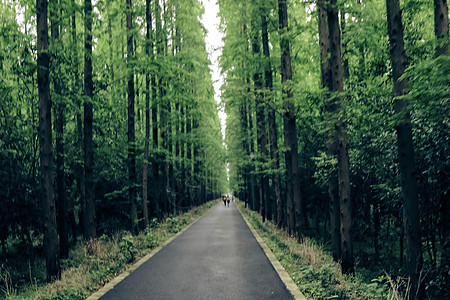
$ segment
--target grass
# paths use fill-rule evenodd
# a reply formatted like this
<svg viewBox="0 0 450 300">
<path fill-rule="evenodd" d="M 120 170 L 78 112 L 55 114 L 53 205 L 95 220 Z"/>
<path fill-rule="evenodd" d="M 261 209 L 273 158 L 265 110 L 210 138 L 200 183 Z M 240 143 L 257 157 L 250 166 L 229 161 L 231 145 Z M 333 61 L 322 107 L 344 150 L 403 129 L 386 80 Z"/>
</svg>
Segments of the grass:
<svg viewBox="0 0 450 300">
<path fill-rule="evenodd" d="M 283 266 L 297 285 L 302 293 L 309 299 L 403 299 L 399 296 L 398 289 L 398 284 L 389 279 L 387 275 L 367 280 L 367 276 L 357 270 L 354 276 L 345 276 L 341 274 L 341 270 L 339 264 L 333 261 L 331 254 L 323 249 L 324 247 L 311 238 L 305 238 L 302 243 L 298 243 L 296 238 L 292 238 L 283 230 L 281 230 L 271 222 L 263 222 L 258 213 L 244 208 L 244 203 L 237 201 L 239 207 L 245 218 L 249 221 Z"/>
<path fill-rule="evenodd" d="M 105 235 L 79 244 L 70 251 L 69 258 L 61 262 L 62 268 L 61 280 L 49 284 L 41 282 L 30 275 L 27 284 L 21 285 L 20 290 L 16 288 L 7 269 L 1 266 L 0 273 L 0 299 L 14 300 L 19 299 L 37 299 L 41 300 L 54 299 L 84 299 L 103 286 L 127 268 L 134 262 L 147 254 L 196 220 L 219 202 L 211 201 L 186 213 L 168 217 L 164 222 L 160 223 L 153 219 L 149 228 L 135 236 L 126 231 L 122 231 L 111 237 Z"/>
</svg>

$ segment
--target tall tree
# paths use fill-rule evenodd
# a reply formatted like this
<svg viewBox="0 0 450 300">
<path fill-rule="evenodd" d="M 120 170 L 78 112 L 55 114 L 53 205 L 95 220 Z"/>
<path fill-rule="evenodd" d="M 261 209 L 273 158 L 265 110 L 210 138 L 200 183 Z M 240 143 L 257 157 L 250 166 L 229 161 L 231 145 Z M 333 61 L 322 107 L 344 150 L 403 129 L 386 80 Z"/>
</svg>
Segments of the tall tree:
<svg viewBox="0 0 450 300">
<path fill-rule="evenodd" d="M 337 137 L 337 164 L 340 214 L 340 218 L 342 273 L 354 273 L 354 267 L 352 233 L 352 205 L 350 195 L 350 191 L 348 143 L 348 138 L 346 125 L 345 98 L 341 93 L 343 92 L 343 73 L 341 51 L 340 46 L 341 42 L 337 2 L 336 0 L 330 0 L 330 8 L 328 11 L 328 22 L 330 46 L 330 57 L 331 83 L 330 81 L 331 91 L 335 94 L 330 97 L 336 97 L 335 102 L 334 112 L 335 125 Z"/>
<path fill-rule="evenodd" d="M 409 299 L 423 299 L 425 290 L 424 285 L 420 283 L 423 263 L 421 244 L 421 232 L 419 216 L 419 203 L 416 176 L 414 148 L 412 137 L 412 133 L 411 118 L 409 108 L 409 102 L 407 98 L 408 88 L 408 83 L 406 78 L 399 79 L 404 74 L 406 67 L 406 60 L 404 46 L 402 19 L 399 0 L 386 0 L 387 14 L 387 20 L 390 48 L 390 57 L 392 65 L 393 77 L 394 110 L 396 115 L 396 125 L 399 169 L 401 177 L 401 182 L 403 206 L 403 216 L 404 232 L 406 244 L 406 266 L 410 283 Z"/>
<path fill-rule="evenodd" d="M 131 0 L 127 0 L 126 5 L 127 13 L 126 17 L 127 31 L 127 61 L 128 83 L 128 87 L 127 91 L 128 95 L 128 171 L 129 187 L 128 187 L 130 206 L 130 214 L 131 228 L 132 232 L 137 233 L 138 228 L 137 227 L 137 212 L 136 181 L 136 173 L 135 126 L 135 92 L 134 79 L 133 62 L 134 56 L 133 41 L 132 2 Z"/>
<path fill-rule="evenodd" d="M 51 18 L 52 55 L 52 69 L 54 73 L 53 79 L 55 116 L 54 125 L 56 136 L 56 200 L 58 231 L 60 246 L 60 254 L 61 258 L 67 258 L 69 253 L 68 233 L 67 224 L 67 214 L 66 193 L 64 167 L 64 126 L 65 122 L 64 117 L 64 113 L 65 109 L 64 100 L 61 95 L 61 91 L 59 61 L 59 53 L 58 48 L 60 47 L 59 43 L 60 25 L 58 11 L 60 7 L 58 0 L 52 0 L 50 20 Z"/>
<path fill-rule="evenodd" d="M 50 96 L 49 65 L 48 40 L 48 34 L 47 11 L 48 5 L 47 0 L 36 0 L 37 29 L 37 66 L 38 84 L 39 106 L 39 130 L 40 152 L 41 174 L 42 199 L 44 219 L 44 250 L 46 262 L 47 280 L 53 281 L 61 277 L 58 250 L 58 242 L 55 201 L 54 199 L 53 178 L 52 136 L 52 131 L 51 108 L 52 104 Z"/>
<path fill-rule="evenodd" d="M 80 96 L 81 91 L 81 87 L 79 75 L 79 62 L 78 58 L 77 35 L 76 15 L 77 9 L 77 4 L 76 0 L 72 0 L 72 44 L 74 45 L 72 48 L 72 63 L 74 78 L 75 101 L 77 109 L 76 116 L 77 140 L 76 145 L 77 151 L 77 161 L 76 166 L 74 171 L 78 186 L 80 198 L 80 201 L 83 205 L 85 202 L 85 183 L 83 159 L 83 135 L 83 120 L 81 114 L 82 109 L 81 104 Z M 73 221 L 73 240 L 76 241 L 77 231 L 77 227 L 74 219 L 74 215 L 69 216 Z M 83 223 L 82 225 L 79 227 L 83 227 Z"/>
<path fill-rule="evenodd" d="M 284 130 L 286 170 L 286 180 L 288 227 L 289 234 L 296 234 L 299 239 L 303 238 L 303 233 L 302 202 L 300 190 L 298 156 L 298 149 L 296 127 L 296 123 L 295 108 L 293 100 L 292 81 L 292 72 L 288 31 L 288 20 L 286 0 L 278 0 L 279 26 L 280 31 L 281 65 L 281 72 L 283 88 L 284 113 L 283 116 Z"/>
<path fill-rule="evenodd" d="M 84 64 L 84 93 L 85 97 L 84 104 L 84 164 L 85 186 L 85 202 L 83 206 L 84 236 L 85 239 L 96 238 L 95 210 L 94 187 L 93 175 L 94 161 L 93 134 L 93 86 L 92 63 L 92 4 L 91 0 L 85 0 L 84 10 L 85 12 L 85 41 Z"/>
<path fill-rule="evenodd" d="M 274 104 L 272 93 L 273 91 L 273 83 L 272 68 L 270 58 L 270 53 L 268 33 L 268 20 L 267 22 L 268 15 L 266 7 L 265 8 L 264 3 L 261 7 L 261 28 L 263 52 L 265 59 L 264 63 L 265 93 L 265 103 L 269 103 L 268 112 L 269 141 L 270 153 L 270 157 L 272 164 L 272 168 L 274 172 L 272 177 L 273 185 L 273 189 L 275 193 L 275 201 L 269 200 L 267 206 L 268 215 L 273 215 L 273 219 L 279 227 L 281 227 L 282 221 L 282 206 L 280 182 L 278 171 L 279 169 L 278 146 L 278 139 L 276 119 L 275 112 Z"/>
<path fill-rule="evenodd" d="M 253 11 L 252 29 L 253 33 L 252 46 L 253 59 L 254 59 L 253 67 L 254 69 L 253 78 L 255 101 L 255 107 L 257 136 L 258 156 L 259 182 L 258 187 L 259 209 L 264 222 L 266 218 L 266 206 L 268 187 L 268 181 L 266 175 L 264 174 L 264 170 L 267 157 L 267 139 L 266 116 L 266 111 L 263 94 L 263 82 L 262 71 L 260 65 L 260 47 L 259 30 L 260 26 L 257 26 L 256 18 L 260 11 L 258 8 Z"/>
<path fill-rule="evenodd" d="M 328 22 L 327 9 L 325 0 L 318 1 L 318 15 L 320 55 L 321 73 L 321 81 L 324 92 L 325 125 L 327 138 L 326 142 L 327 154 L 332 160 L 336 158 L 337 138 L 333 121 L 333 114 L 335 114 L 336 106 L 335 102 L 337 98 L 330 98 L 331 83 L 332 79 L 329 57 L 330 57 L 330 44 Z M 338 196 L 338 187 L 337 176 L 332 167 L 329 172 L 328 183 L 329 210 L 330 218 L 331 243 L 332 249 L 333 259 L 338 262 L 341 258 L 341 245 L 340 222 L 340 212 Z"/>
<path fill-rule="evenodd" d="M 148 227 L 149 223 L 148 208 L 148 167 L 149 151 L 150 129 L 150 75 L 148 69 L 146 72 L 146 82 L 145 105 L 145 136 L 144 155 L 143 178 L 143 184 L 142 188 L 143 198 L 143 204 L 144 226 Z M 153 51 L 150 38 L 152 22 L 151 13 L 151 0 L 146 0 L 146 44 L 145 51 L 146 49 L 147 62 L 150 57 L 150 50 Z"/>
</svg>

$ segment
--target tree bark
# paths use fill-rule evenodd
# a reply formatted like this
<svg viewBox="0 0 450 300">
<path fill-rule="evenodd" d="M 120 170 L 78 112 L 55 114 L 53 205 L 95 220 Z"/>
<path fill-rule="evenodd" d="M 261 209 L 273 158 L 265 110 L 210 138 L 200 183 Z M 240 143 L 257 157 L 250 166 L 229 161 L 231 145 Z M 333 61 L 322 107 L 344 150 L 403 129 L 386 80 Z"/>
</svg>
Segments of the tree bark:
<svg viewBox="0 0 450 300">
<path fill-rule="evenodd" d="M 281 56 L 281 71 L 283 88 L 284 108 L 285 110 L 283 118 L 284 124 L 284 135 L 286 151 L 285 156 L 286 164 L 287 198 L 288 230 L 289 234 L 296 234 L 300 240 L 303 238 L 302 202 L 300 190 L 298 159 L 298 149 L 296 129 L 295 107 L 293 102 L 292 81 L 292 75 L 289 40 L 287 36 L 288 30 L 288 20 L 286 0 L 278 0 L 279 26 L 281 36 L 280 40 Z"/>
<path fill-rule="evenodd" d="M 83 221 L 84 221 L 84 238 L 88 240 L 96 237 L 95 212 L 94 186 L 93 179 L 94 156 L 93 141 L 93 106 L 92 102 L 93 90 L 92 67 L 92 5 L 91 0 L 85 0 L 85 4 L 84 8 L 85 12 L 85 49 L 84 58 L 85 62 L 84 69 L 84 94 L 86 97 L 84 104 L 84 153 L 85 187 L 85 197 Z"/>
<path fill-rule="evenodd" d="M 51 109 L 52 104 L 50 96 L 49 68 L 48 39 L 47 9 L 48 5 L 46 0 L 36 0 L 37 29 L 37 67 L 38 85 L 39 107 L 39 130 L 40 152 L 41 174 L 41 181 L 44 229 L 44 252 L 46 263 L 46 272 L 48 281 L 53 281 L 59 279 L 61 275 L 58 251 L 58 241 L 55 204 L 53 185 L 53 171 Z"/>
<path fill-rule="evenodd" d="M 342 61 L 343 69 L 343 78 L 346 80 L 350 79 L 349 78 L 349 63 L 347 55 L 348 53 L 348 42 L 343 39 L 342 43 L 343 53 Z M 340 14 L 340 24 L 341 28 L 342 36 L 344 36 L 345 26 L 346 28 L 345 11 L 341 9 Z"/>
<path fill-rule="evenodd" d="M 448 54 L 450 50 L 449 35 L 449 30 L 448 9 L 447 0 L 434 0 L 434 17 L 435 31 L 435 35 L 438 40 L 438 45 L 436 51 L 437 56 L 444 54 Z"/>
<path fill-rule="evenodd" d="M 135 189 L 136 179 L 136 166 L 135 133 L 135 93 L 133 63 L 133 58 L 134 54 L 133 49 L 133 36 L 132 32 L 133 28 L 132 17 L 132 0 L 126 0 L 127 13 L 126 17 L 127 27 L 127 57 L 128 79 L 128 87 L 127 91 L 128 97 L 128 176 L 129 182 L 128 193 L 129 191 L 131 231 L 137 235 L 138 229 L 136 187 Z"/>
<path fill-rule="evenodd" d="M 76 120 L 76 126 L 77 137 L 76 146 L 78 151 L 77 156 L 77 161 L 74 172 L 77 180 L 77 186 L 79 190 L 80 196 L 80 203 L 83 204 L 85 197 L 85 185 L 84 170 L 82 162 L 83 160 L 83 128 L 81 112 L 81 103 L 80 99 L 76 99 L 75 103 L 77 107 Z M 73 65 L 75 92 L 77 96 L 80 96 L 79 84 L 80 84 L 78 60 L 77 35 L 76 33 L 77 29 L 76 22 L 76 6 L 75 0 L 73 0 L 72 4 L 73 8 L 72 13 L 72 44 L 74 45 L 72 48 L 72 63 Z M 73 233 L 73 242 L 76 242 L 77 238 L 77 225 L 75 221 L 75 213 L 71 212 L 69 219 L 71 220 Z M 78 225 L 82 228 L 83 226 L 81 222 L 81 227 L 79 223 Z M 68 206 L 73 207 L 73 203 Z"/>
<path fill-rule="evenodd" d="M 278 172 L 279 168 L 278 147 L 278 138 L 276 124 L 275 109 L 269 106 L 267 113 L 268 117 L 267 120 L 269 129 L 268 136 L 270 151 L 270 156 L 273 174 L 272 179 L 273 189 L 275 193 L 275 199 L 269 196 L 269 192 L 265 193 L 268 195 L 266 202 L 267 212 L 267 218 L 274 221 L 280 228 L 281 226 L 282 207 L 281 200 L 280 182 Z M 267 12 L 265 7 L 261 5 L 261 21 L 263 54 L 265 58 L 264 64 L 265 92 L 265 102 L 274 105 L 272 93 L 273 91 L 273 82 L 272 69 L 270 59 L 270 52 L 268 38 Z M 265 157 L 269 157 L 268 153 Z"/>
<path fill-rule="evenodd" d="M 254 110 L 253 106 L 254 102 L 252 97 L 247 97 L 247 113 L 248 123 L 247 132 L 247 136 L 249 147 L 249 152 L 250 158 L 249 169 L 250 179 L 249 183 L 250 197 L 250 209 L 257 211 L 259 207 L 259 203 L 257 200 L 257 179 L 255 173 L 256 170 L 255 165 L 255 153 L 254 130 L 254 120 L 253 113 L 254 115 Z M 247 78 L 247 85 L 248 89 L 247 91 L 247 95 L 250 95 L 250 80 L 251 79 Z"/>
<path fill-rule="evenodd" d="M 146 82 L 145 105 L 145 137 L 144 154 L 143 177 L 143 184 L 142 188 L 143 198 L 143 209 L 144 225 L 146 229 L 149 225 L 148 202 L 148 170 L 149 150 L 150 128 L 150 76 L 148 71 L 146 71 Z M 146 52 L 147 58 L 150 58 L 150 54 L 151 44 L 150 35 L 152 23 L 150 6 L 151 4 L 151 0 L 146 0 L 146 48 Z"/>
<path fill-rule="evenodd" d="M 263 222 L 265 222 L 266 216 L 266 206 L 268 186 L 268 182 L 267 178 L 264 174 L 264 167 L 267 157 L 267 141 L 266 116 L 266 111 L 263 96 L 263 80 L 259 62 L 260 58 L 260 46 L 258 36 L 259 31 L 257 31 L 258 26 L 254 25 L 254 36 L 252 42 L 252 49 L 254 60 L 255 60 L 254 67 L 256 67 L 256 71 L 253 75 L 256 115 L 257 143 L 259 155 L 258 154 L 259 164 L 259 175 L 258 173 L 260 183 L 258 188 L 259 192 L 259 210 Z"/>
<path fill-rule="evenodd" d="M 67 209 L 65 189 L 64 158 L 64 116 L 65 104 L 60 94 L 61 88 L 58 77 L 59 71 L 58 53 L 59 35 L 59 17 L 57 13 L 59 6 L 58 0 L 54 0 L 52 3 L 51 18 L 51 31 L 53 51 L 52 52 L 52 69 L 55 73 L 53 80 L 55 99 L 55 117 L 54 124 L 56 136 L 56 182 L 57 198 L 56 202 L 57 214 L 58 232 L 60 245 L 59 249 L 61 258 L 67 258 L 69 253 L 68 231 L 67 220 Z"/>
<path fill-rule="evenodd" d="M 419 216 L 419 203 L 417 187 L 415 164 L 414 149 L 412 137 L 411 119 L 409 111 L 409 101 L 403 96 L 407 95 L 407 78 L 400 80 L 406 68 L 406 60 L 404 48 L 403 31 L 402 20 L 399 0 L 386 0 L 388 29 L 390 45 L 390 56 L 392 65 L 394 88 L 394 110 L 397 117 L 397 123 L 396 127 L 397 135 L 399 169 L 401 177 L 402 196 L 403 204 L 403 218 L 406 252 L 406 267 L 410 281 L 410 288 L 409 299 L 423 299 L 425 290 L 424 285 L 420 283 L 423 262 L 421 244 L 421 232 Z"/>
<path fill-rule="evenodd" d="M 243 153 L 245 157 L 250 157 L 249 148 L 247 134 L 247 125 L 248 127 L 247 118 L 247 104 L 244 100 L 240 105 L 240 117 L 241 125 L 242 139 L 241 137 Z M 250 193 L 250 169 L 247 160 L 244 163 L 243 178 L 244 176 L 244 190 L 243 199 L 245 203 L 246 208 L 249 203 Z"/>
<path fill-rule="evenodd" d="M 324 89 L 324 94 L 325 124 L 327 140 L 326 139 L 327 155 L 333 159 L 337 157 L 337 145 L 335 127 L 333 123 L 333 115 L 336 109 L 335 99 L 330 99 L 330 94 L 332 77 L 329 58 L 330 52 L 330 44 L 328 22 L 325 0 L 320 0 L 318 3 L 319 31 L 319 36 L 321 67 L 321 82 Z M 330 216 L 330 222 L 331 240 L 333 259 L 338 262 L 341 258 L 341 245 L 340 222 L 340 210 L 338 198 L 338 188 L 337 175 L 334 171 L 328 179 L 329 212 Z"/>
<path fill-rule="evenodd" d="M 328 12 L 328 24 L 330 40 L 330 66 L 332 79 L 330 83 L 332 91 L 336 93 L 336 102 L 335 119 L 337 119 L 336 128 L 338 141 L 337 143 L 338 179 L 340 218 L 341 244 L 342 273 L 354 273 L 354 268 L 352 230 L 352 204 L 350 196 L 349 162 L 348 147 L 348 139 L 346 126 L 345 99 L 340 93 L 343 92 L 343 73 L 341 52 L 340 45 L 341 41 L 338 15 L 337 0 L 330 0 L 331 8 Z"/>
</svg>

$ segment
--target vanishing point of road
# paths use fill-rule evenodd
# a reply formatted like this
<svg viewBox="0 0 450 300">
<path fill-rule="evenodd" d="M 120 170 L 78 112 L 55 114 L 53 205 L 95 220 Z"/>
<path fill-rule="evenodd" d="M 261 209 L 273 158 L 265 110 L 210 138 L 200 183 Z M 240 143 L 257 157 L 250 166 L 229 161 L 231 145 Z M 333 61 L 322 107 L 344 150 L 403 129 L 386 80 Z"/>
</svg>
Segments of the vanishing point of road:
<svg viewBox="0 0 450 300">
<path fill-rule="evenodd" d="M 294 299 L 293 295 L 288 290 L 244 220 L 235 205 L 231 203 L 229 208 L 220 204 L 211 209 L 194 224 L 155 254 L 99 298 L 102 300 L 127 299 L 217 299 Z"/>
</svg>

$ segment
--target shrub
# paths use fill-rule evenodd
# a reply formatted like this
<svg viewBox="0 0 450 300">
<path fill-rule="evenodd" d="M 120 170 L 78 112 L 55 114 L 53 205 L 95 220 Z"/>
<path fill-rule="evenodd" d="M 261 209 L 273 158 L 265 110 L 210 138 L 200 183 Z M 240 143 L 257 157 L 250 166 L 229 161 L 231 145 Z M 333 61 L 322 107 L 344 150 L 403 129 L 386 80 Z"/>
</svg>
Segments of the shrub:
<svg viewBox="0 0 450 300">
<path fill-rule="evenodd" d="M 133 236 L 131 235 L 127 235 L 122 238 L 122 240 L 119 245 L 120 249 L 121 252 L 125 259 L 127 263 L 131 263 L 132 262 L 136 259 L 136 255 L 138 251 L 135 245 Z"/>
</svg>

